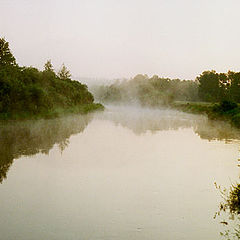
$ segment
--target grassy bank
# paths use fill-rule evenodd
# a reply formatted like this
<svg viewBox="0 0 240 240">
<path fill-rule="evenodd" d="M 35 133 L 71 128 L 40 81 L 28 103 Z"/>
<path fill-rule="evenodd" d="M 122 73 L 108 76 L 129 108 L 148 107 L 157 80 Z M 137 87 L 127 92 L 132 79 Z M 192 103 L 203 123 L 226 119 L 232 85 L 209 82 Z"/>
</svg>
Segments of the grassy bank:
<svg viewBox="0 0 240 240">
<path fill-rule="evenodd" d="M 200 102 L 191 102 L 181 101 L 177 101 L 169 105 L 178 110 L 185 112 L 199 114 L 209 114 L 212 110 L 214 105 L 210 103 Z"/>
<path fill-rule="evenodd" d="M 47 119 L 59 117 L 66 115 L 77 114 L 86 114 L 95 111 L 100 111 L 104 110 L 104 106 L 102 104 L 98 103 L 89 103 L 91 104 L 86 104 L 71 106 L 73 107 L 63 108 L 59 107 L 55 109 L 51 109 L 51 110 L 45 112 L 41 112 L 37 114 L 33 114 L 28 112 L 21 112 L 1 113 L 0 115 L 0 120 L 17 120 L 36 119 L 42 119 L 40 118 Z"/>
<path fill-rule="evenodd" d="M 215 119 L 227 121 L 229 122 L 236 127 L 240 128 L 240 105 L 230 101 L 222 101 L 221 103 L 217 103 L 213 104 L 214 103 L 198 102 L 176 102 L 171 104 L 171 107 L 184 112 L 199 114 L 205 114 L 211 119 Z"/>
</svg>

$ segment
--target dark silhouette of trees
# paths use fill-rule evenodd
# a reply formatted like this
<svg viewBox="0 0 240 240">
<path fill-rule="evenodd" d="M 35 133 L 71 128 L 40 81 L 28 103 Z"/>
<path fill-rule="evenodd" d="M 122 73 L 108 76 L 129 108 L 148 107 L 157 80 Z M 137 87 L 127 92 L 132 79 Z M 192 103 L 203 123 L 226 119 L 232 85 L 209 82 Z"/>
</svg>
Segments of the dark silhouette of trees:
<svg viewBox="0 0 240 240">
<path fill-rule="evenodd" d="M 197 80 L 199 83 L 199 96 L 201 100 L 209 102 L 216 102 L 220 100 L 220 92 L 221 92 L 220 88 L 219 79 L 219 75 L 214 71 L 204 71 L 198 78 L 197 76 Z"/>
<path fill-rule="evenodd" d="M 59 78 L 65 80 L 63 79 L 67 80 L 65 79 L 70 79 L 71 75 L 69 70 L 66 68 L 65 64 L 63 64 L 59 72 L 58 73 Z"/>
<path fill-rule="evenodd" d="M 230 71 L 229 71 L 227 75 L 229 80 L 227 81 L 229 81 L 229 85 L 227 91 L 228 89 L 229 98 L 230 96 L 231 100 L 238 102 L 240 102 L 240 72 L 235 73 Z"/>
<path fill-rule="evenodd" d="M 239 103 L 240 101 L 240 72 L 234 72 L 230 71 L 227 73 L 217 73 L 214 71 L 204 71 L 197 79 L 199 83 L 199 96 L 201 100 L 211 102 L 220 102 L 225 100 L 237 102 Z"/>
<path fill-rule="evenodd" d="M 51 62 L 51 60 L 47 60 L 47 61 L 44 65 L 44 71 L 49 72 L 54 72 L 54 70 L 53 66 Z"/>
<path fill-rule="evenodd" d="M 12 65 L 16 66 L 16 61 L 9 48 L 9 44 L 4 38 L 0 38 L 0 67 L 3 67 L 8 65 Z"/>
<path fill-rule="evenodd" d="M 16 63 L 15 59 L 9 48 L 9 44 L 2 38 L 0 38 L 0 118 L 26 117 L 32 115 L 48 115 L 56 109 L 67 109 L 86 104 L 93 104 L 94 99 L 92 94 L 88 91 L 87 86 L 77 81 L 70 80 L 70 73 L 66 68 L 64 64 L 58 76 L 54 71 L 53 65 L 49 59 L 44 66 L 44 70 L 42 71 L 32 67 L 19 67 Z"/>
</svg>

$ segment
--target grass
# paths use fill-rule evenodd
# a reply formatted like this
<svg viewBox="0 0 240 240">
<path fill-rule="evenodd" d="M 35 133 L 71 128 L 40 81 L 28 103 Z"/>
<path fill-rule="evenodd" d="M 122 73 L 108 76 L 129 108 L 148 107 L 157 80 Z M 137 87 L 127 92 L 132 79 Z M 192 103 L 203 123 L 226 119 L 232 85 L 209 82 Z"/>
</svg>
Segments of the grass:
<svg viewBox="0 0 240 240">
<path fill-rule="evenodd" d="M 77 105 L 72 107 L 64 108 L 56 108 L 50 111 L 46 112 L 42 112 L 35 114 L 34 114 L 27 112 L 6 113 L 4 113 L 0 114 L 0 120 L 17 120 L 36 119 L 45 119 L 56 118 L 64 115 L 79 114 L 86 114 L 94 111 L 101 110 L 99 111 L 104 110 L 104 106 L 102 104 L 98 103 L 93 103 L 89 104 L 85 104 Z"/>
<path fill-rule="evenodd" d="M 171 104 L 171 107 L 184 112 L 199 114 L 203 114 L 207 115 L 210 119 L 215 119 L 227 121 L 229 122 L 236 127 L 240 128 L 240 105 L 232 102 L 230 101 L 224 101 L 220 103 L 193 102 L 175 102 Z"/>
<path fill-rule="evenodd" d="M 183 102 L 177 101 L 179 102 L 175 102 L 170 106 L 178 110 L 180 110 L 184 112 L 200 114 L 209 114 L 211 112 L 214 105 L 215 104 L 203 102 Z"/>
</svg>

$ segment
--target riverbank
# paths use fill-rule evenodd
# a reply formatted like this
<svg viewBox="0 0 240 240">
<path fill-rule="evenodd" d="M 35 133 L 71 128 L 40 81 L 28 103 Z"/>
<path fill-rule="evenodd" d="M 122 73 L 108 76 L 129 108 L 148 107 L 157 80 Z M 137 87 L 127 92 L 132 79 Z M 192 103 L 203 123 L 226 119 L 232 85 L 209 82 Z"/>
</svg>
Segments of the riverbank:
<svg viewBox="0 0 240 240">
<path fill-rule="evenodd" d="M 197 114 L 203 114 L 207 115 L 210 119 L 216 119 L 230 122 L 233 126 L 240 128 L 240 106 L 237 104 L 233 102 L 229 101 L 224 101 L 220 103 L 195 102 L 175 102 L 171 104 L 171 107 L 178 110 L 185 112 Z"/>
<path fill-rule="evenodd" d="M 75 114 L 86 114 L 95 111 L 100 111 L 104 110 L 104 106 L 102 104 L 98 103 L 88 103 L 90 104 L 85 104 L 77 105 L 65 108 L 61 108 L 61 107 L 53 109 L 49 111 L 37 113 L 33 114 L 28 112 L 2 113 L 0 115 L 0 120 L 12 120 L 41 119 L 41 118 L 46 119 L 61 117 L 61 116 Z"/>
<path fill-rule="evenodd" d="M 50 60 L 45 63 L 43 71 L 33 67 L 19 66 L 16 61 L 9 48 L 9 45 L 4 38 L 0 38 L 0 116 L 0 120 L 40 119 L 41 118 L 53 118 L 67 114 L 84 114 L 96 110 L 100 110 L 104 109 L 103 105 L 94 102 L 94 98 L 91 92 L 89 92 L 87 85 L 83 84 L 76 80 L 71 79 L 71 74 L 64 64 L 58 72 L 55 71 Z"/>
</svg>

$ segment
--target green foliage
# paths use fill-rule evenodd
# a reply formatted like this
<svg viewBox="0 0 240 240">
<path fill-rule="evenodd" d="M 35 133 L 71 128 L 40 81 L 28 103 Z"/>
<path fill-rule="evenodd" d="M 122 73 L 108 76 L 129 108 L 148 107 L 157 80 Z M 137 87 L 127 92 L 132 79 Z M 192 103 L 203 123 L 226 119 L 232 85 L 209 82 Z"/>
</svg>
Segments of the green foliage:
<svg viewBox="0 0 240 240">
<path fill-rule="evenodd" d="M 4 38 L 0 38 L 0 68 L 8 65 L 16 65 L 16 62 L 14 57 L 11 52 L 9 48 L 9 44 Z"/>
<path fill-rule="evenodd" d="M 232 119 L 232 123 L 237 127 L 240 128 L 240 110 L 239 112 L 234 115 L 233 115 Z"/>
<path fill-rule="evenodd" d="M 59 76 L 56 75 L 50 60 L 48 60 L 44 66 L 44 70 L 42 71 L 32 67 L 20 67 L 16 64 L 15 59 L 12 55 L 8 47 L 8 43 L 3 39 L 0 38 L 0 57 L 1 55 L 0 64 L 0 118 L 5 118 L 28 117 L 32 115 L 36 115 L 47 116 L 57 108 L 64 108 L 62 109 L 72 108 L 79 105 L 91 105 L 94 101 L 93 95 L 88 91 L 87 86 L 77 81 L 70 80 L 70 74 L 64 65 L 61 70 Z"/>
<path fill-rule="evenodd" d="M 59 78 L 62 79 L 70 79 L 71 75 L 69 69 L 68 71 L 66 67 L 63 63 L 62 67 L 58 73 Z"/>
<path fill-rule="evenodd" d="M 189 101 L 194 102 L 198 101 L 211 102 L 233 102 L 240 103 L 240 72 L 217 73 L 216 71 L 204 71 L 201 75 L 197 77 L 195 81 L 174 79 L 164 78 L 160 78 L 156 75 L 150 78 L 146 75 L 137 74 L 133 79 L 122 81 L 117 81 L 108 86 L 96 86 L 93 90 L 96 96 L 100 101 L 107 102 L 120 102 L 124 103 L 137 102 L 145 106 L 149 106 L 170 105 L 176 101 Z"/>
<path fill-rule="evenodd" d="M 44 66 L 44 71 L 49 72 L 54 72 L 53 66 L 51 62 L 51 60 L 47 60 L 47 61 Z"/>
<path fill-rule="evenodd" d="M 216 213 L 214 218 L 218 217 L 223 213 L 227 213 L 228 215 L 228 219 L 230 220 L 224 220 L 220 222 L 226 226 L 230 225 L 224 232 L 220 232 L 221 236 L 228 240 L 239 239 L 240 239 L 240 226 L 239 222 L 240 218 L 240 183 L 234 184 L 233 183 L 229 189 L 223 188 L 222 188 L 215 183 L 215 187 L 220 191 L 221 196 L 223 200 L 220 204 L 219 209 Z M 232 226 L 232 230 L 231 228 L 230 226 Z"/>
<path fill-rule="evenodd" d="M 211 102 L 217 102 L 221 101 L 228 100 L 234 101 L 239 103 L 240 101 L 240 72 L 233 72 L 229 71 L 228 73 L 217 73 L 214 71 L 206 71 L 196 78 L 199 83 L 199 96 L 201 100 Z"/>
<path fill-rule="evenodd" d="M 215 102 L 219 100 L 220 98 L 220 90 L 218 74 L 214 71 L 204 71 L 198 78 L 197 76 L 197 80 L 199 83 L 199 95 L 201 100 L 211 102 Z"/>
<path fill-rule="evenodd" d="M 191 113 L 202 114 L 210 114 L 212 112 L 212 108 L 213 108 L 212 104 L 208 104 L 200 102 L 175 102 L 175 103 L 171 105 L 173 107 L 178 110 Z"/>
<path fill-rule="evenodd" d="M 237 103 L 230 101 L 225 100 L 217 104 L 215 104 L 212 109 L 212 111 L 207 115 L 212 119 L 221 119 L 230 121 L 232 124 L 238 127 L 240 127 L 239 116 L 240 112 L 240 108 Z"/>
<path fill-rule="evenodd" d="M 232 101 L 226 100 L 224 100 L 219 103 L 220 104 L 215 105 L 213 110 L 219 112 L 225 113 L 230 112 L 238 107 L 237 103 L 236 103 Z"/>
<path fill-rule="evenodd" d="M 171 103 L 171 107 L 175 107 L 174 108 L 185 112 L 201 114 L 205 114 L 210 118 L 208 119 L 213 119 L 224 120 L 229 122 L 236 127 L 240 127 L 240 109 L 239 105 L 234 102 L 225 100 L 220 103 L 216 104 L 203 102 L 176 102 L 172 104 Z"/>
<path fill-rule="evenodd" d="M 98 86 L 93 89 L 95 95 L 100 101 L 107 102 L 120 102 L 124 103 L 135 102 L 139 103 L 144 106 L 152 106 L 167 105 L 172 104 L 173 100 L 192 101 L 198 101 L 198 86 L 197 82 L 191 81 L 181 81 L 178 79 L 159 78 L 159 77 L 155 75 L 150 78 L 146 75 L 139 74 L 132 79 L 128 81 L 117 81 L 109 86 Z"/>
<path fill-rule="evenodd" d="M 220 203 L 220 211 L 224 211 L 224 212 L 228 211 L 231 215 L 240 214 L 240 184 L 232 184 L 229 190 L 225 189 L 225 188 L 223 189 L 215 183 L 215 187 L 218 189 L 219 189 L 221 195 L 224 201 Z M 233 216 L 230 217 L 233 218 Z"/>
</svg>

